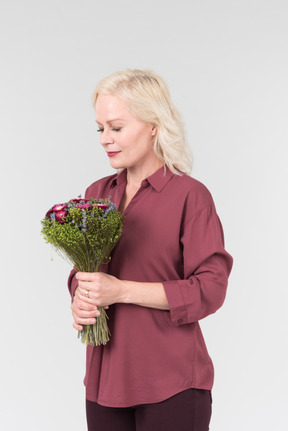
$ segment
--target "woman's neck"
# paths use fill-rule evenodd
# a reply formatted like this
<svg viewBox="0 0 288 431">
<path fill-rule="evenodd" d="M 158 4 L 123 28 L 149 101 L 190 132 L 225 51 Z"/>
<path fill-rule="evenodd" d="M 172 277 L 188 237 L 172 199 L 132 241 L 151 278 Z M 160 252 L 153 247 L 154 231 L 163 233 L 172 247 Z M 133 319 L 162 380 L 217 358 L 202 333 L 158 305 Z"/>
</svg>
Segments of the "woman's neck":
<svg viewBox="0 0 288 431">
<path fill-rule="evenodd" d="M 164 164 L 160 159 L 156 159 L 158 160 L 152 165 L 148 167 L 142 168 L 144 169 L 134 167 L 128 168 L 127 169 L 127 185 L 133 187 L 137 187 L 139 188 L 143 180 L 152 175 L 164 165 Z"/>
</svg>

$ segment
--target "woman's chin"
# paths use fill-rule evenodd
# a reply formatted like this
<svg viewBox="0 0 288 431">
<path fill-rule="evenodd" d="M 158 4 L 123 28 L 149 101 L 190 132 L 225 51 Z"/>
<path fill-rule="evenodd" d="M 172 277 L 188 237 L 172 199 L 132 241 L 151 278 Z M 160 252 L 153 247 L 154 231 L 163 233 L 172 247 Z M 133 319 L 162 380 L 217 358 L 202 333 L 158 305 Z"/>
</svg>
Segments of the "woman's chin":
<svg viewBox="0 0 288 431">
<path fill-rule="evenodd" d="M 115 161 L 117 160 L 111 160 L 110 158 L 110 166 L 115 169 L 123 169 L 127 166 L 124 166 L 124 164 L 120 162 Z"/>
</svg>

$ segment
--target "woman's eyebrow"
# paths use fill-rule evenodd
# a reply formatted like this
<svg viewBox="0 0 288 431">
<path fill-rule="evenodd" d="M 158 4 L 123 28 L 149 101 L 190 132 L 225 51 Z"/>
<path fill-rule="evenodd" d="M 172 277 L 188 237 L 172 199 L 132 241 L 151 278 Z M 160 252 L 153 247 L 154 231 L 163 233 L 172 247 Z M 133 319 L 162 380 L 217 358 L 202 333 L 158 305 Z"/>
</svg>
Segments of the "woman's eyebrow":
<svg viewBox="0 0 288 431">
<path fill-rule="evenodd" d="M 124 119 L 118 118 L 115 118 L 111 119 L 105 122 L 108 124 L 110 124 L 116 121 L 122 121 L 123 123 Z M 96 119 L 95 121 L 97 124 L 101 124 L 102 126 L 102 123 Z"/>
</svg>

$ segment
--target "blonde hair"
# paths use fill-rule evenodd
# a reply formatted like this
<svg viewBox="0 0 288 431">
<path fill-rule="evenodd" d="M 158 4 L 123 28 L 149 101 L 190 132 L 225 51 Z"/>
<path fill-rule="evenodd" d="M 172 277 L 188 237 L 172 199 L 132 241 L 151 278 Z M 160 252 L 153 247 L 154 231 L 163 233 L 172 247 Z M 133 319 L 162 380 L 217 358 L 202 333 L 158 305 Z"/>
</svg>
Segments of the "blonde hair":
<svg viewBox="0 0 288 431">
<path fill-rule="evenodd" d="M 95 90 L 93 96 L 93 105 L 95 106 L 97 99 L 100 94 L 110 94 L 115 95 L 127 102 L 131 113 L 144 122 L 155 125 L 157 130 L 154 142 L 154 151 L 158 158 L 163 161 L 168 168 L 173 172 L 180 175 L 184 173 L 190 174 L 192 167 L 192 156 L 190 148 L 186 141 L 184 125 L 182 121 L 179 113 L 172 103 L 168 87 L 161 77 L 149 70 L 129 70 L 116 72 L 100 81 Z"/>
</svg>

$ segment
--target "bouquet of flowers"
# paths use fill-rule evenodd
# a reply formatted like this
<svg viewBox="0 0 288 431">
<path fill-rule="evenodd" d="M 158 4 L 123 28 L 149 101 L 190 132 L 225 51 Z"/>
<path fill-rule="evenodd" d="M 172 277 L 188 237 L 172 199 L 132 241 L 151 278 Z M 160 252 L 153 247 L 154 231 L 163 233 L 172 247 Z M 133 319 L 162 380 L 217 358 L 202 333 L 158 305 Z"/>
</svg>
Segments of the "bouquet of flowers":
<svg viewBox="0 0 288 431">
<path fill-rule="evenodd" d="M 47 243 L 51 244 L 61 256 L 74 266 L 76 270 L 83 272 L 97 272 L 102 264 L 109 262 L 109 256 L 112 250 L 121 236 L 122 231 L 123 215 L 116 210 L 115 205 L 108 199 L 73 199 L 66 203 L 54 205 L 47 213 L 42 222 L 42 228 L 41 232 Z M 94 345 L 108 344 L 110 334 L 107 323 L 107 315 L 104 307 L 99 307 L 100 315 L 97 319 L 95 325 L 86 325 L 79 335 L 83 343 Z"/>
</svg>

